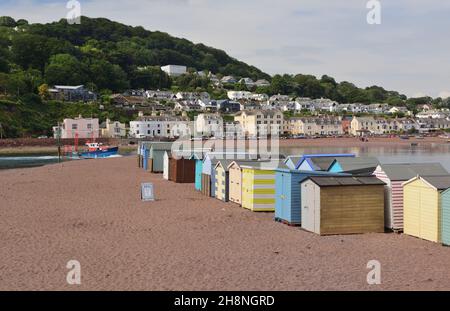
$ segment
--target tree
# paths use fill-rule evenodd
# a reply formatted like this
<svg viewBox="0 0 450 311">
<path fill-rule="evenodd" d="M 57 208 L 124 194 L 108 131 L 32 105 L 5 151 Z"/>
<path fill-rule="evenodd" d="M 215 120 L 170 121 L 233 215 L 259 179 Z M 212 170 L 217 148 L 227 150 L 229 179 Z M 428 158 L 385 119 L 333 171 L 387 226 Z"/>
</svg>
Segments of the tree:
<svg viewBox="0 0 450 311">
<path fill-rule="evenodd" d="M 135 70 L 132 75 L 131 82 L 131 88 L 156 89 L 166 89 L 170 88 L 171 84 L 171 80 L 169 76 L 164 72 L 163 72 L 159 66 L 150 66 L 140 70 Z"/>
<path fill-rule="evenodd" d="M 9 27 L 14 27 L 16 26 L 16 22 L 12 17 L 6 16 L 1 16 L 0 19 L 0 26 Z"/>
<path fill-rule="evenodd" d="M 45 70 L 45 76 L 47 83 L 53 85 L 57 84 L 68 85 L 80 85 L 86 83 L 88 77 L 86 73 L 86 66 L 73 56 L 68 54 L 58 54 L 51 57 L 50 62 L 47 66 Z"/>
<path fill-rule="evenodd" d="M 99 90 L 110 90 L 116 92 L 123 91 L 131 86 L 130 85 L 126 73 L 122 70 L 120 66 L 111 64 L 110 62 L 103 60 L 93 60 L 89 65 L 90 81 L 96 85 Z"/>
<path fill-rule="evenodd" d="M 39 96 L 44 100 L 48 99 L 50 94 L 49 93 L 49 86 L 46 84 L 43 84 L 38 87 Z"/>
</svg>

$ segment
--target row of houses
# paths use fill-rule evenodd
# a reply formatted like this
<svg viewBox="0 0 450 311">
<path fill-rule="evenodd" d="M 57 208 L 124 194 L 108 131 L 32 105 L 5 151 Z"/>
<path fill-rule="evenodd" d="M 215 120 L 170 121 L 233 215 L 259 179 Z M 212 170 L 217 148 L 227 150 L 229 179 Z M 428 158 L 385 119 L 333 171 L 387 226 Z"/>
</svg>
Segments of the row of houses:
<svg viewBox="0 0 450 311">
<path fill-rule="evenodd" d="M 450 129 L 450 119 L 423 119 L 403 118 L 361 117 L 346 118 L 329 116 L 313 117 L 299 117 L 287 118 L 280 110 L 243 110 L 234 114 L 234 120 L 225 122 L 220 113 L 199 113 L 193 122 L 184 113 L 180 116 L 169 113 L 163 113 L 146 116 L 141 112 L 138 118 L 130 123 L 128 129 L 126 124 L 109 120 L 99 125 L 99 120 L 95 118 L 85 118 L 65 119 L 60 128 L 54 127 L 55 138 L 58 134 L 63 138 L 73 138 L 77 136 L 81 138 L 100 137 L 120 137 L 147 138 L 176 138 L 189 135 L 194 136 L 223 138 L 224 137 L 258 137 L 271 135 L 282 136 L 336 136 L 349 135 L 358 136 L 381 135 L 396 133 L 422 133 L 439 132 Z"/>
<path fill-rule="evenodd" d="M 354 136 L 363 136 L 368 134 L 373 135 L 381 135 L 396 132 L 405 132 L 416 131 L 422 133 L 427 133 L 446 130 L 446 129 L 450 129 L 450 119 L 447 118 L 441 119 L 397 118 L 391 119 L 372 117 L 355 117 L 350 121 L 349 133 Z"/>
<path fill-rule="evenodd" d="M 334 235 L 399 232 L 425 240 L 450 245 L 450 175 L 440 163 L 380 164 L 376 158 L 361 158 L 351 154 L 337 154 L 301 155 L 285 157 L 279 156 L 262 160 L 260 156 L 249 153 L 227 152 L 214 152 L 206 149 L 175 151 L 171 144 L 163 143 L 142 142 L 139 147 L 138 162 L 140 168 L 153 173 L 163 173 L 164 179 L 179 183 L 190 183 L 205 196 L 232 203 L 253 212 L 273 212 L 275 221 L 294 226 L 300 226 L 305 230 L 321 235 Z"/>
</svg>

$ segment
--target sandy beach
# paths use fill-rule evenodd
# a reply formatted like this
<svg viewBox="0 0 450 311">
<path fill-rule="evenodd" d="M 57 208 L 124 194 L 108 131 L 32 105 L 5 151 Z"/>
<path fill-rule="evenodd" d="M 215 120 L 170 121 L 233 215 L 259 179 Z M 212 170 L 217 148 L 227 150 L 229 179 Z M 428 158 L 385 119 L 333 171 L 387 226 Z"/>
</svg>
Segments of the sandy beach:
<svg viewBox="0 0 450 311">
<path fill-rule="evenodd" d="M 182 185 L 164 181 L 161 176 L 146 173 L 136 167 L 136 157 L 101 160 L 80 161 L 29 169 L 0 171 L 0 290 L 292 290 L 450 290 L 450 248 L 399 234 L 378 234 L 322 237 L 275 222 L 271 213 L 258 214 L 200 195 L 191 184 Z M 382 286 L 367 286 L 367 262 L 376 259 L 382 264 Z M 80 261 L 82 286 L 71 286 L 66 283 L 67 262 L 74 259 Z M 155 186 L 156 202 L 141 203 L 139 188 L 141 182 L 152 182 Z"/>
</svg>

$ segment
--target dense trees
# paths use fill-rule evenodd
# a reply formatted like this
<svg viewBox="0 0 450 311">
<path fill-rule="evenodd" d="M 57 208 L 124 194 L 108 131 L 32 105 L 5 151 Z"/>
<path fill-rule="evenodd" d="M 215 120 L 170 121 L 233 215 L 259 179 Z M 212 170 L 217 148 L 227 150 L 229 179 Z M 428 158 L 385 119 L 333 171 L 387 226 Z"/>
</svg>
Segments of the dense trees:
<svg viewBox="0 0 450 311">
<path fill-rule="evenodd" d="M 165 74 L 156 68 L 168 64 L 176 64 L 185 65 L 199 71 L 206 70 L 221 74 L 230 74 L 258 79 L 271 77 L 256 68 L 235 60 L 222 51 L 208 47 L 202 44 L 195 44 L 185 39 L 174 38 L 165 33 L 147 31 L 141 27 L 131 27 L 102 18 L 94 19 L 83 17 L 80 25 L 70 25 L 64 20 L 48 24 L 29 24 L 24 20 L 16 21 L 9 17 L 0 17 L 0 72 L 8 72 L 11 64 L 18 66 L 21 70 L 38 69 L 48 84 L 94 84 L 96 89 L 118 92 L 128 87 L 157 88 L 171 88 L 171 81 Z M 194 80 L 188 83 L 190 87 L 203 87 L 205 81 Z M 11 50 L 10 58 L 3 56 L 9 53 L 9 46 Z M 18 26 L 17 31 L 11 28 Z"/>
<path fill-rule="evenodd" d="M 266 93 L 270 95 L 279 94 L 287 94 L 296 97 L 307 97 L 315 99 L 320 98 L 328 98 L 341 103 L 389 103 L 395 105 L 404 105 L 407 97 L 396 92 L 386 90 L 381 87 L 373 86 L 363 89 L 359 88 L 350 82 L 345 81 L 338 83 L 332 77 L 325 75 L 318 79 L 315 76 L 299 74 L 294 76 L 285 74 L 286 75 L 275 75 L 272 79 L 271 87 L 263 87 L 256 90 L 259 93 Z"/>
</svg>

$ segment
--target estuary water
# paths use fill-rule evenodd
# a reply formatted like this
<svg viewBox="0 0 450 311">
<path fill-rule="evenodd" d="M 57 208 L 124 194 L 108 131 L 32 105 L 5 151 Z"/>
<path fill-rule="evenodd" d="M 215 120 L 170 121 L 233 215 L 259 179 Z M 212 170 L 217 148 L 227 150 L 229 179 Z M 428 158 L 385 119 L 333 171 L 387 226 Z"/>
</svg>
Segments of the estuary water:
<svg viewBox="0 0 450 311">
<path fill-rule="evenodd" d="M 376 157 L 382 164 L 393 163 L 441 163 L 446 169 L 450 171 L 450 144 L 419 144 L 418 146 L 402 145 L 391 145 L 385 146 L 370 145 L 359 147 L 344 147 L 346 146 L 337 147 L 281 147 L 280 152 L 285 155 L 296 155 L 329 153 L 333 154 L 350 153 L 359 156 L 367 156 Z M 54 163 L 58 163 L 58 157 L 53 155 L 42 155 L 36 156 L 22 155 L 15 155 L 13 156 L 0 156 L 0 169 L 26 168 L 31 167 L 41 166 Z M 122 154 L 126 156 L 131 154 Z"/>
<path fill-rule="evenodd" d="M 376 157 L 382 164 L 407 163 L 441 163 L 450 172 L 450 144 L 419 144 L 418 146 L 402 145 L 377 146 L 347 147 L 344 146 L 340 147 L 281 147 L 280 152 L 285 155 L 323 154 L 324 153 L 336 154 L 347 153 L 354 154 L 358 156 L 369 157 Z"/>
</svg>

